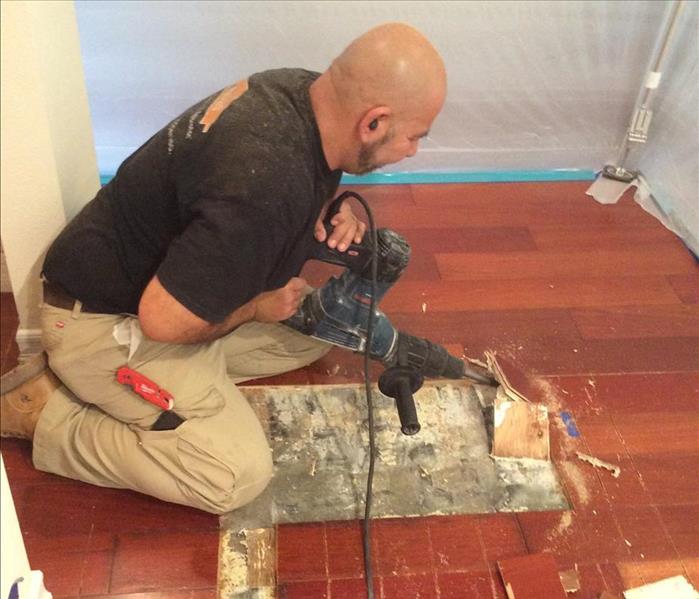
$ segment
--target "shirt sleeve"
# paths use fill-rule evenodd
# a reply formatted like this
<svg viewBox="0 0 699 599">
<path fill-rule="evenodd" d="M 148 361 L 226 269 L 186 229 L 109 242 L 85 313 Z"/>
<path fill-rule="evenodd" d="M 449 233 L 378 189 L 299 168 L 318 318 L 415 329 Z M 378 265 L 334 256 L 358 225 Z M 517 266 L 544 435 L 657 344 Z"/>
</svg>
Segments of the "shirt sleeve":
<svg viewBox="0 0 699 599">
<path fill-rule="evenodd" d="M 170 244 L 165 257 L 157 271 L 158 280 L 170 294 L 193 313 L 211 323 L 220 323 L 234 310 L 243 305 L 267 288 L 267 281 L 286 244 L 285 234 L 278 222 L 243 199 L 237 198 L 199 200 L 194 211 L 194 217 L 183 233 Z"/>
</svg>

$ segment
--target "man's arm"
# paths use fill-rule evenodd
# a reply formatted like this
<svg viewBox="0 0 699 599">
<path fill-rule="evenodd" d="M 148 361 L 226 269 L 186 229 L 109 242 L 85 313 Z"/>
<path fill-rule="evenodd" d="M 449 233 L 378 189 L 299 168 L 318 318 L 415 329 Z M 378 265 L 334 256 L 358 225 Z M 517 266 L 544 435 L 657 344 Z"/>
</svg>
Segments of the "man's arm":
<svg viewBox="0 0 699 599">
<path fill-rule="evenodd" d="M 141 327 L 145 335 L 153 340 L 168 343 L 196 343 L 212 341 L 225 335 L 244 323 L 253 320 L 264 322 L 277 322 L 293 316 L 305 295 L 307 284 L 302 278 L 294 277 L 282 288 L 262 293 L 229 314 L 222 323 L 211 323 L 197 316 L 178 301 L 162 285 L 155 275 L 144 291 L 139 304 L 138 316 Z"/>
</svg>

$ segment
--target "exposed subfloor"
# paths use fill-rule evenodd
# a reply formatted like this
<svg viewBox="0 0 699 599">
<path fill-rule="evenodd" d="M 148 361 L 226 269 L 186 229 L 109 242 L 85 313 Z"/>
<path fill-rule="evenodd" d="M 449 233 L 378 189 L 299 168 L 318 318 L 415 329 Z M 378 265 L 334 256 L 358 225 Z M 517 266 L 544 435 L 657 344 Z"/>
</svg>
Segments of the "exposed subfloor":
<svg viewBox="0 0 699 599">
<path fill-rule="evenodd" d="M 455 353 L 476 356 L 489 347 L 507 354 L 529 374 L 533 386 L 545 397 L 551 416 L 552 453 L 572 510 L 378 520 L 373 528 L 377 596 L 383 598 L 505 598 L 504 591 L 494 568 L 497 558 L 550 551 L 561 569 L 579 564 L 582 586 L 577 599 L 596 599 L 604 588 L 612 592 L 681 573 L 699 587 L 699 483 L 693 473 L 699 472 L 699 269 L 684 245 L 626 196 L 618 205 L 600 206 L 584 194 L 588 182 L 550 183 L 354 187 L 368 197 L 380 226 L 391 226 L 406 236 L 413 247 L 413 259 L 403 279 L 391 290 L 382 306 L 397 326 L 447 345 Z M 98 488 L 32 470 L 27 443 L 2 439 L 2 452 L 33 568 L 43 570 L 54 597 L 116 597 L 134 599 L 199 599 L 215 597 L 219 533 L 217 517 L 126 491 Z M 339 599 L 363 597 L 360 527 L 357 521 L 277 525 L 275 574 L 278 597 Z M 317 364 L 263 383 L 278 385 L 361 383 L 361 359 L 334 350 Z M 576 460 L 577 450 L 620 465 L 620 478 Z M 559 417 L 563 410 L 571 413 L 581 436 L 571 437 Z M 316 267 L 307 272 L 311 284 L 318 284 L 328 269 Z M 4 314 L 9 303 L 3 296 L 3 341 L 14 332 Z M 3 370 L 11 362 L 3 342 Z"/>
<path fill-rule="evenodd" d="M 376 517 L 401 517 L 513 511 L 563 509 L 567 504 L 551 463 L 540 460 L 495 460 L 489 456 L 489 445 L 481 405 L 468 383 L 428 383 L 414 396 L 422 428 L 416 435 L 406 436 L 401 433 L 394 401 L 373 389 L 377 453 L 373 490 L 372 514 Z M 275 386 L 242 388 L 263 422 L 272 448 L 275 473 L 273 481 L 257 500 L 223 518 L 222 526 L 235 532 L 245 529 L 270 527 L 280 523 L 357 519 L 363 516 L 368 462 L 368 431 L 364 385 L 338 386 Z"/>
</svg>

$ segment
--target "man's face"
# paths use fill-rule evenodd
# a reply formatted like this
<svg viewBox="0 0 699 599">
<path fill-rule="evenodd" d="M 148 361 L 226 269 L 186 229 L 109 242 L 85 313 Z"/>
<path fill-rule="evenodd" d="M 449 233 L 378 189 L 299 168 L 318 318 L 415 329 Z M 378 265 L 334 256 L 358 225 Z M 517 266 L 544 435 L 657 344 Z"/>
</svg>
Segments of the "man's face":
<svg viewBox="0 0 699 599">
<path fill-rule="evenodd" d="M 390 164 L 396 163 L 417 153 L 420 140 L 428 135 L 431 124 L 441 109 L 443 102 L 443 96 L 436 96 L 436 98 L 422 106 L 418 114 L 404 117 L 393 124 L 385 136 L 377 141 L 363 144 L 359 151 L 353 170 L 347 171 L 355 174 L 364 174 Z"/>
<path fill-rule="evenodd" d="M 353 173 L 359 175 L 369 173 L 383 166 L 378 160 L 377 155 L 379 149 L 389 143 L 394 136 L 394 130 L 392 127 L 385 136 L 379 141 L 371 143 L 363 144 L 359 152 L 356 169 Z"/>
<path fill-rule="evenodd" d="M 412 122 L 399 127 L 392 127 L 383 138 L 375 142 L 365 144 L 360 148 L 356 163 L 355 169 L 350 172 L 354 174 L 365 174 L 387 165 L 399 162 L 405 158 L 414 156 L 417 152 L 420 139 L 427 135 L 429 129 L 424 124 Z"/>
</svg>

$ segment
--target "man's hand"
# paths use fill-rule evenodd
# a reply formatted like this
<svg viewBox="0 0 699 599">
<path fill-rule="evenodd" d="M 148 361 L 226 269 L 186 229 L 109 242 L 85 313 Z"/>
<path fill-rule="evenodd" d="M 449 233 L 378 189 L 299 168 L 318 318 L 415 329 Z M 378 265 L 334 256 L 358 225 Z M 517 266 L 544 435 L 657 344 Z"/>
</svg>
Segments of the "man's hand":
<svg viewBox="0 0 699 599">
<path fill-rule="evenodd" d="M 328 239 L 323 223 L 325 212 L 322 213 L 315 226 L 315 237 L 319 242 L 323 242 L 327 240 L 327 245 L 331 248 L 337 248 L 340 252 L 344 252 L 348 248 L 351 243 L 360 243 L 366 230 L 366 224 L 358 219 L 353 213 L 349 202 L 346 201 L 342 203 L 338 212 L 330 221 L 334 228 Z"/>
<path fill-rule="evenodd" d="M 260 322 L 278 322 L 291 317 L 297 310 L 304 298 L 307 292 L 310 288 L 305 280 L 298 277 L 294 277 L 283 287 L 272 291 L 264 292 L 257 296 L 253 301 L 255 307 L 253 319 Z"/>
<path fill-rule="evenodd" d="M 287 319 L 295 313 L 305 296 L 311 289 L 302 278 L 293 278 L 282 288 L 262 293 L 230 313 L 224 321 L 219 323 L 210 323 L 197 316 L 176 300 L 160 283 L 155 275 L 144 292 L 140 301 L 138 315 L 142 330 L 148 338 L 165 343 L 193 343 L 208 342 L 221 337 L 243 324 L 252 320 L 264 322 L 277 322 Z"/>
</svg>

